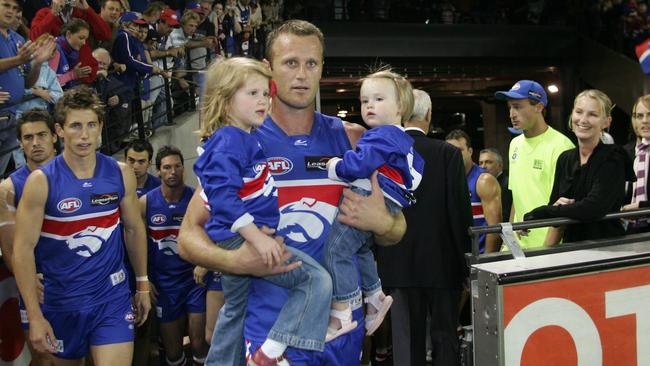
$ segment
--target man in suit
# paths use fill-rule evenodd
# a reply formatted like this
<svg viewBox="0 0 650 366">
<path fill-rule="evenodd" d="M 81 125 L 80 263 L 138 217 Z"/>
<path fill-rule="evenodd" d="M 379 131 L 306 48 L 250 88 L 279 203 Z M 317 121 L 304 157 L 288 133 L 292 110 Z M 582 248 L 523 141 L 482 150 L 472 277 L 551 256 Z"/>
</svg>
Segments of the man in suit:
<svg viewBox="0 0 650 366">
<path fill-rule="evenodd" d="M 466 230 L 473 223 L 463 160 L 459 150 L 446 142 L 426 137 L 431 118 L 431 101 L 427 93 L 414 89 L 415 102 L 413 115 L 410 121 L 405 123 L 406 132 L 414 138 L 414 149 L 426 160 L 422 182 L 415 192 L 417 203 L 404 211 L 407 224 L 407 231 L 400 244 L 393 247 L 378 247 L 377 256 L 379 273 L 384 287 L 389 288 L 394 299 L 391 311 L 393 338 L 394 365 L 425 365 L 426 317 L 431 316 L 430 332 L 433 348 L 433 365 L 459 365 L 457 330 L 459 306 L 463 285 L 468 273 L 463 254 L 470 251 L 470 238 Z"/>
</svg>

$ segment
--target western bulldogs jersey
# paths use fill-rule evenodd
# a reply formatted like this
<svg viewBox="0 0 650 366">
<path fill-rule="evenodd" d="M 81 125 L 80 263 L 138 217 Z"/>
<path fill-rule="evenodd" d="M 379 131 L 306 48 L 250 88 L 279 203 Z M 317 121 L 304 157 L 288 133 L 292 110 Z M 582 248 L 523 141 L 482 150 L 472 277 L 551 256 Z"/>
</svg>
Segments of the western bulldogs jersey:
<svg viewBox="0 0 650 366">
<path fill-rule="evenodd" d="M 194 165 L 194 169 L 203 190 L 203 197 L 209 206 L 211 216 L 205 228 L 212 241 L 218 242 L 237 236 L 239 229 L 253 222 L 259 227 L 265 225 L 271 228 L 277 227 L 279 219 L 277 193 L 265 156 L 256 138 L 237 127 L 225 126 L 214 133 L 205 144 L 202 153 Z"/>
<path fill-rule="evenodd" d="M 486 226 L 487 224 L 484 215 L 481 200 L 476 190 L 476 184 L 479 177 L 482 173 L 487 173 L 486 169 L 482 168 L 475 164 L 473 164 L 472 168 L 467 176 L 467 181 L 470 194 L 470 199 L 472 207 L 473 222 L 473 226 Z M 486 234 L 481 234 L 479 241 L 480 253 L 484 252 Z"/>
<path fill-rule="evenodd" d="M 288 136 L 268 117 L 260 128 L 254 131 L 253 135 L 258 139 L 267 158 L 269 168 L 278 188 L 278 200 L 280 211 L 280 221 L 277 227 L 278 235 L 283 236 L 286 244 L 299 249 L 318 261 L 322 260 L 322 251 L 331 224 L 335 218 L 342 192 L 347 184 L 328 179 L 325 164 L 330 158 L 343 155 L 351 146 L 340 119 L 315 113 L 312 129 L 310 135 Z M 287 297 L 287 290 L 260 279 L 252 279 L 249 297 L 247 318 L 245 324 L 246 339 L 263 342 Z"/>
<path fill-rule="evenodd" d="M 141 188 L 136 188 L 136 194 L 138 198 L 161 185 L 161 182 L 159 178 L 147 173 L 147 179 L 143 187 Z"/>
<path fill-rule="evenodd" d="M 335 164 L 330 164 L 329 176 L 333 179 L 338 179 L 348 182 L 352 185 L 371 192 L 370 178 L 374 171 L 378 171 L 378 180 L 385 197 L 394 202 L 401 207 L 407 207 L 416 202 L 412 192 L 417 188 L 421 180 L 425 162 L 413 148 L 414 139 L 407 134 L 401 126 L 386 125 L 376 127 L 366 132 L 357 143 L 355 150 L 346 152 L 343 156 L 342 160 L 338 160 Z"/>
<path fill-rule="evenodd" d="M 146 194 L 146 214 L 149 250 L 149 275 L 156 286 L 165 290 L 181 289 L 194 284 L 193 273 L 194 265 L 182 259 L 178 254 L 177 239 L 181 223 L 187 209 L 188 204 L 194 192 L 192 188 L 185 186 L 182 197 L 179 201 L 170 203 L 164 199 L 160 186 Z"/>
<path fill-rule="evenodd" d="M 14 187 L 14 207 L 17 208 L 19 202 L 23 191 L 26 180 L 31 172 L 31 171 L 27 165 L 25 165 L 20 168 L 12 173 L 10 176 L 10 178 Z"/>
<path fill-rule="evenodd" d="M 45 207 L 44 218 L 40 237 L 36 247 L 36 258 L 48 258 L 40 263 L 44 275 L 45 295 L 44 308 L 52 310 L 65 310 L 80 309 L 108 302 L 128 294 L 127 276 L 124 267 L 124 246 L 120 216 L 119 205 L 124 195 L 124 187 L 121 171 L 116 161 L 97 152 L 94 176 L 88 179 L 78 179 L 60 155 L 41 168 L 47 178 L 49 191 Z"/>
</svg>

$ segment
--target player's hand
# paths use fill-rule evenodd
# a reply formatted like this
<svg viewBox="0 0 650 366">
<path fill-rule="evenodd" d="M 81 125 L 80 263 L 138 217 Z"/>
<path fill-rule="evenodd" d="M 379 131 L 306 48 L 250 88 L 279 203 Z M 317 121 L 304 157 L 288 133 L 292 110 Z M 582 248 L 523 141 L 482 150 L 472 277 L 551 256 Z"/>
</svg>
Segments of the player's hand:
<svg viewBox="0 0 650 366">
<path fill-rule="evenodd" d="M 52 353 L 56 352 L 56 346 L 58 342 L 55 336 L 52 328 L 49 322 L 42 316 L 38 317 L 30 318 L 29 340 L 35 350 L 42 353 Z"/>
<path fill-rule="evenodd" d="M 137 282 L 136 285 L 136 292 L 133 298 L 133 304 L 135 309 L 136 315 L 135 323 L 138 327 L 142 325 L 147 319 L 149 312 L 151 309 L 151 299 L 150 297 L 153 292 L 153 286 L 149 282 L 148 290 L 138 290 L 137 287 L 143 282 Z"/>
<path fill-rule="evenodd" d="M 363 231 L 369 231 L 378 235 L 382 235 L 392 228 L 394 219 L 387 210 L 384 200 L 384 196 L 378 182 L 376 171 L 371 177 L 371 194 L 367 197 L 356 193 L 348 188 L 343 191 L 343 200 L 340 206 L 340 212 L 337 219 L 342 223 Z"/>
<path fill-rule="evenodd" d="M 52 56 L 56 48 L 56 43 L 54 37 L 48 36 L 38 43 L 38 47 L 36 51 L 31 55 L 34 63 L 43 63 L 49 60 Z"/>
<path fill-rule="evenodd" d="M 199 266 L 194 267 L 193 275 L 195 283 L 203 287 L 207 286 L 206 285 L 204 281 L 204 278 L 208 271 L 206 268 Z"/>
</svg>

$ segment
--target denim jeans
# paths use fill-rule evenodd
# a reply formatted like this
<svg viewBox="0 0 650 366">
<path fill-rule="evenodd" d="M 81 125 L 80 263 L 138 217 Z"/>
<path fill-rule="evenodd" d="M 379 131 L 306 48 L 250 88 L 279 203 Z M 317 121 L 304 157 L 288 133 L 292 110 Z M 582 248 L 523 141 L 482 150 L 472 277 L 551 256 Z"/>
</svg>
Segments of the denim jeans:
<svg viewBox="0 0 650 366">
<path fill-rule="evenodd" d="M 290 289 L 289 296 L 269 333 L 267 338 L 283 343 L 291 347 L 322 352 L 327 328 L 332 291 L 331 279 L 327 272 L 310 256 L 295 248 L 286 247 L 294 254 L 288 262 L 303 261 L 301 266 L 289 272 L 263 278 L 277 285 Z M 245 365 L 243 329 L 250 281 L 250 277 L 224 274 L 222 280 L 225 303 L 219 314 L 207 359 L 205 365 L 231 365 L 236 366 Z M 237 249 L 244 241 L 241 235 L 218 244 L 226 249 Z"/>
<path fill-rule="evenodd" d="M 357 268 L 354 264 L 353 259 L 356 253 L 359 271 L 361 275 L 361 288 L 366 296 L 370 295 L 381 289 L 381 283 L 378 275 L 372 250 L 373 237 L 371 232 L 362 231 L 334 220 L 325 245 L 323 260 L 324 267 L 328 270 L 332 278 L 333 288 L 333 299 L 338 302 L 343 302 L 359 296 Z M 390 213 L 394 214 L 400 211 L 401 207 L 391 200 L 385 197 L 385 203 Z M 352 185 L 351 190 L 361 195 L 368 196 L 370 192 Z"/>
</svg>

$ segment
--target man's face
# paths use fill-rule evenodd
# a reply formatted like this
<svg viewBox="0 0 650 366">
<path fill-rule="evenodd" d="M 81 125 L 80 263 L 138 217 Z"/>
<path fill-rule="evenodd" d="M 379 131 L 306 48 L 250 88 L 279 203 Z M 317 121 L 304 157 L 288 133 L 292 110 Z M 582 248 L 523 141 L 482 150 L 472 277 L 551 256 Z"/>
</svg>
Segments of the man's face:
<svg viewBox="0 0 650 366">
<path fill-rule="evenodd" d="M 110 65 L 111 61 L 110 55 L 107 53 L 105 53 L 101 52 L 103 53 L 98 53 L 95 57 L 98 63 L 98 70 L 102 70 L 107 71 Z"/>
<path fill-rule="evenodd" d="M 100 16 L 107 22 L 111 24 L 116 24 L 122 11 L 121 5 L 119 1 L 107 1 L 101 9 Z"/>
<path fill-rule="evenodd" d="M 464 164 L 466 168 L 472 165 L 472 148 L 467 147 L 467 143 L 463 137 L 456 139 L 450 139 L 445 142 L 447 142 L 455 146 L 460 149 L 463 159 Z"/>
<path fill-rule="evenodd" d="M 64 149 L 79 157 L 84 157 L 94 153 L 98 145 L 102 129 L 102 125 L 96 113 L 90 109 L 69 109 L 66 114 L 66 118 L 63 125 L 57 124 L 55 125 L 58 136 L 64 140 Z"/>
<path fill-rule="evenodd" d="M 162 36 L 167 36 L 171 33 L 173 29 L 169 24 L 164 21 L 161 20 L 158 24 L 157 29 L 158 33 Z"/>
<path fill-rule="evenodd" d="M 184 181 L 183 182 L 184 167 L 183 162 L 178 155 L 169 155 L 160 160 L 160 176 L 162 184 L 163 184 L 170 188 L 175 188 L 183 185 Z"/>
<path fill-rule="evenodd" d="M 194 20 L 189 20 L 185 22 L 186 23 L 182 26 L 184 32 L 186 36 L 190 36 L 194 34 L 198 26 L 198 22 Z"/>
<path fill-rule="evenodd" d="M 21 125 L 21 133 L 20 144 L 24 151 L 26 159 L 30 162 L 39 166 L 41 165 L 55 156 L 55 144 L 57 140 L 57 136 L 50 131 L 45 121 L 36 121 L 27 123 Z"/>
<path fill-rule="evenodd" d="M 509 115 L 513 127 L 520 130 L 525 131 L 530 130 L 534 125 L 536 121 L 536 116 L 541 115 L 542 104 L 533 105 L 529 99 L 508 99 Z"/>
<path fill-rule="evenodd" d="M 11 27 L 14 23 L 16 18 L 16 14 L 21 10 L 16 1 L 12 0 L 0 0 L 0 29 L 7 29 Z"/>
<path fill-rule="evenodd" d="M 202 1 L 200 4 L 201 7 L 205 16 L 209 15 L 212 10 L 212 3 L 211 3 L 207 1 Z"/>
<path fill-rule="evenodd" d="M 502 164 L 499 163 L 495 154 L 491 152 L 482 152 L 479 157 L 479 166 L 487 170 L 491 174 L 496 177 L 501 173 L 503 169 Z"/>
<path fill-rule="evenodd" d="M 127 151 L 126 162 L 133 170 L 135 175 L 137 179 L 142 179 L 146 174 L 151 162 L 149 155 L 147 151 L 137 152 L 132 148 Z"/>
<path fill-rule="evenodd" d="M 301 36 L 285 33 L 279 35 L 273 44 L 271 52 L 272 58 L 271 67 L 274 80 L 277 86 L 277 100 L 291 108 L 298 109 L 313 108 L 316 94 L 318 90 L 323 66 L 323 50 L 320 42 L 316 36 Z"/>
</svg>

